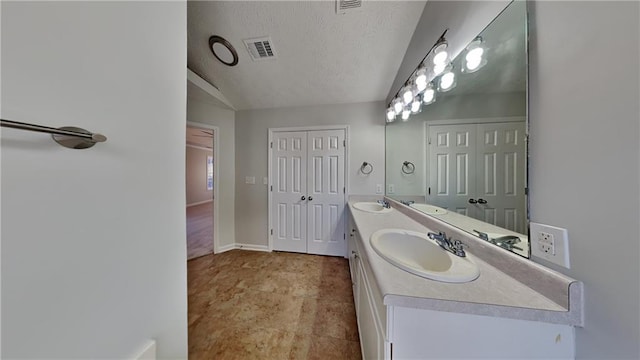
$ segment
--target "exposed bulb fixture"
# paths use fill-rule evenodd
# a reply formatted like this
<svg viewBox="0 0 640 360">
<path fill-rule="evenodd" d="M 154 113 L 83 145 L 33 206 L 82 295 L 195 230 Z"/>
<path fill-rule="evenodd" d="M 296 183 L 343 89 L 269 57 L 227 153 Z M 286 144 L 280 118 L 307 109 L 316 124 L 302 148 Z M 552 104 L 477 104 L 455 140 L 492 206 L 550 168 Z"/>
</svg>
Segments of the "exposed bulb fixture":
<svg viewBox="0 0 640 360">
<path fill-rule="evenodd" d="M 401 116 L 403 121 L 407 121 L 409 119 L 410 113 L 411 111 L 408 109 L 404 109 Z"/>
<path fill-rule="evenodd" d="M 449 70 L 441 76 L 439 84 L 439 91 L 448 91 L 452 89 L 454 87 L 455 83 L 455 73 L 454 73 L 450 70 Z"/>
<path fill-rule="evenodd" d="M 450 62 L 449 61 L 449 55 L 446 49 L 447 49 L 448 45 L 446 41 L 442 40 L 435 48 L 433 51 L 433 63 L 435 66 L 440 65 L 445 65 Z"/>
<path fill-rule="evenodd" d="M 421 92 L 426 89 L 428 81 L 427 80 L 428 73 L 426 69 L 427 68 L 420 68 L 416 73 L 414 83 L 418 92 Z"/>
<path fill-rule="evenodd" d="M 401 99 L 395 98 L 393 102 L 393 109 L 397 115 L 398 114 L 401 113 L 403 109 L 403 104 Z"/>
<path fill-rule="evenodd" d="M 427 105 L 433 103 L 435 100 L 435 89 L 434 89 L 432 84 L 430 83 L 427 87 L 423 94 L 423 103 Z"/>
<path fill-rule="evenodd" d="M 413 91 L 412 90 L 410 86 L 405 86 L 401 91 L 401 95 L 403 104 L 406 105 L 410 104 L 412 101 L 414 97 Z"/>
<path fill-rule="evenodd" d="M 465 56 L 465 65 L 461 71 L 470 73 L 474 72 L 478 70 L 486 64 L 486 59 L 483 58 L 484 53 L 484 49 L 482 45 L 483 41 L 481 37 L 477 36 L 466 48 L 467 52 Z"/>
<path fill-rule="evenodd" d="M 411 104 L 411 113 L 415 114 L 421 111 L 421 102 L 419 98 L 417 97 L 416 97 Z"/>
<path fill-rule="evenodd" d="M 392 107 L 390 107 L 387 109 L 386 116 L 388 122 L 392 122 L 395 120 L 396 114 L 396 113 Z"/>
</svg>

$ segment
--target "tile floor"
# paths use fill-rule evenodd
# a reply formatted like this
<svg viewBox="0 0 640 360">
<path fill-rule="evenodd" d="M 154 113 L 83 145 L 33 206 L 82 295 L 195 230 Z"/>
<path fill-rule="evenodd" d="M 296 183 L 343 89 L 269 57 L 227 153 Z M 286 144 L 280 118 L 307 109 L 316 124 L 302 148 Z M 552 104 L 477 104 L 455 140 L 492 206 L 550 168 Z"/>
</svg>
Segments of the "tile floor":
<svg viewBox="0 0 640 360">
<path fill-rule="evenodd" d="M 192 206 L 186 208 L 187 224 L 187 258 L 191 259 L 208 254 L 213 253 L 213 202 Z"/>
<path fill-rule="evenodd" d="M 359 340 L 348 263 L 344 258 L 275 252 L 271 253 L 237 250 L 220 254 L 203 256 L 188 262 L 188 281 L 189 359 L 361 359 Z"/>
</svg>

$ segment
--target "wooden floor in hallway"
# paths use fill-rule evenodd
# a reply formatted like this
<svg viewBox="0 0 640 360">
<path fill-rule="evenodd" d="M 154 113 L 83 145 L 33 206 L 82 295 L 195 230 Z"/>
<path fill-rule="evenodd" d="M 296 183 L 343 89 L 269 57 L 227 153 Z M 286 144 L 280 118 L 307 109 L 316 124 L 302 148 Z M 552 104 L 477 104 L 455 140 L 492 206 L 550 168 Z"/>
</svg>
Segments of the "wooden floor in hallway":
<svg viewBox="0 0 640 360">
<path fill-rule="evenodd" d="M 207 203 L 186 207 L 187 225 L 187 259 L 191 259 L 208 254 L 213 252 L 213 202 L 207 202 Z"/>
<path fill-rule="evenodd" d="M 345 258 L 288 253 L 233 250 L 220 254 L 203 256 L 188 262 L 188 313 L 189 359 L 361 359 L 359 339 L 348 262 Z"/>
</svg>

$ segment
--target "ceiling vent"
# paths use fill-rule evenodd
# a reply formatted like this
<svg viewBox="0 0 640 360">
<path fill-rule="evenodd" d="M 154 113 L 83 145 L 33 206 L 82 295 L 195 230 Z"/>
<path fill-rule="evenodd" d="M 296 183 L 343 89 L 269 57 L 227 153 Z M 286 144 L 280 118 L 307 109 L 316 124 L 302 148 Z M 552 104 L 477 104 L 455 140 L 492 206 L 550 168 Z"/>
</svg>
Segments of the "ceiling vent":
<svg viewBox="0 0 640 360">
<path fill-rule="evenodd" d="M 263 37 L 257 38 L 243 40 L 244 43 L 251 57 L 254 61 L 276 58 L 276 54 L 271 41 L 270 37 Z"/>
<path fill-rule="evenodd" d="M 358 8 L 360 8 L 362 4 L 362 0 L 336 0 L 336 13 L 339 14 L 345 14 L 348 10 L 352 10 Z"/>
</svg>

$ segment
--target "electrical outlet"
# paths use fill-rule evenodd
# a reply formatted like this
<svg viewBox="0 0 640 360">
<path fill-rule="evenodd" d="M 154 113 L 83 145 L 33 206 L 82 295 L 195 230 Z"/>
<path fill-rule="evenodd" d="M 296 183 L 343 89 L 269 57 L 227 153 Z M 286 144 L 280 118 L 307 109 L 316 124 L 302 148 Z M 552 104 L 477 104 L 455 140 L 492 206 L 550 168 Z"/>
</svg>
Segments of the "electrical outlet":
<svg viewBox="0 0 640 360">
<path fill-rule="evenodd" d="M 245 183 L 248 184 L 255 184 L 256 179 L 255 178 L 254 176 L 246 176 L 245 179 Z"/>
<path fill-rule="evenodd" d="M 395 192 L 395 185 L 393 184 L 389 184 L 388 187 L 388 193 L 390 194 L 394 194 Z"/>
<path fill-rule="evenodd" d="M 376 194 L 382 194 L 383 192 L 383 185 L 381 184 L 377 184 L 376 187 Z"/>
<path fill-rule="evenodd" d="M 268 179 L 267 177 L 263 177 L 263 183 L 264 185 L 268 185 Z"/>
<path fill-rule="evenodd" d="M 570 268 L 568 241 L 568 233 L 566 229 L 532 222 L 530 225 L 530 240 L 536 242 L 531 244 L 532 255 L 538 257 L 567 268 Z"/>
</svg>

